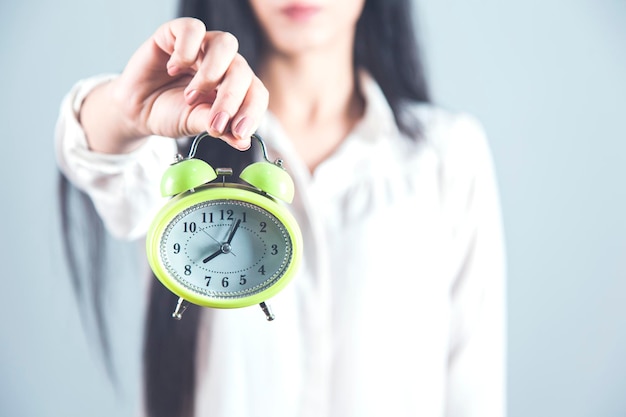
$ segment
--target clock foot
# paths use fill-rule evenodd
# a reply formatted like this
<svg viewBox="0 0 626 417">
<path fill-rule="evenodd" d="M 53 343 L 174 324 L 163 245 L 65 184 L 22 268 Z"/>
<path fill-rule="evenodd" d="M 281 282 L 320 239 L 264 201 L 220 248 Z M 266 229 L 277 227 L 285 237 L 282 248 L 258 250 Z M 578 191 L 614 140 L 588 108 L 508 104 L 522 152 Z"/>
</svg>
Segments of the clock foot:
<svg viewBox="0 0 626 417">
<path fill-rule="evenodd" d="M 261 308 L 265 314 L 268 321 L 270 321 L 274 320 L 275 317 L 271 310 L 271 308 L 264 302 L 260 303 L 260 305 Z"/>
<path fill-rule="evenodd" d="M 186 306 L 185 301 L 183 298 L 179 298 L 174 312 L 172 313 L 172 317 L 177 320 L 181 320 L 182 319 L 182 315 L 185 311 L 187 308 L 187 304 Z"/>
</svg>

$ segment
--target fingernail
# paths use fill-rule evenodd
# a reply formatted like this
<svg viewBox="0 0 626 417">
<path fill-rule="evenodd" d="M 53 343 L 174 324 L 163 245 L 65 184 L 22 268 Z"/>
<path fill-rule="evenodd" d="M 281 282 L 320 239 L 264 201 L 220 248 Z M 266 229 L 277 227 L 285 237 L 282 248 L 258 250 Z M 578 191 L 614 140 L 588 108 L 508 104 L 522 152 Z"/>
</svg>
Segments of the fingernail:
<svg viewBox="0 0 626 417">
<path fill-rule="evenodd" d="M 200 94 L 198 90 L 192 90 L 185 93 L 187 103 L 190 105 L 194 104 L 197 101 Z"/>
<path fill-rule="evenodd" d="M 179 67 L 176 65 L 172 65 L 167 67 L 167 71 L 170 76 L 174 76 L 178 74 L 180 71 L 180 67 Z"/>
<path fill-rule="evenodd" d="M 221 134 L 225 131 L 227 124 L 229 120 L 229 115 L 225 112 L 219 112 L 215 117 L 212 122 L 211 126 L 213 129 Z"/>
<path fill-rule="evenodd" d="M 243 139 L 247 138 L 249 129 L 251 122 L 249 118 L 245 117 L 238 122 L 233 131 L 234 135 L 242 139 Z"/>
<path fill-rule="evenodd" d="M 241 151 L 243 151 L 248 150 L 251 146 L 251 145 L 250 141 L 245 142 L 244 140 L 236 140 L 232 146 Z"/>
</svg>

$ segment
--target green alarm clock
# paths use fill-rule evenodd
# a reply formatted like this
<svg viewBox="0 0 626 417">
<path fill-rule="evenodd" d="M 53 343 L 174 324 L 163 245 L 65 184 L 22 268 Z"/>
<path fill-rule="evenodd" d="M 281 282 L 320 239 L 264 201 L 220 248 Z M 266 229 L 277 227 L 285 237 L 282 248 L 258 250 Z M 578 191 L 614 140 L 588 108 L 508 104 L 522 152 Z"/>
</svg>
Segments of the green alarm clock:
<svg viewBox="0 0 626 417">
<path fill-rule="evenodd" d="M 248 184 L 228 183 L 225 178 L 233 174 L 231 168 L 220 168 L 215 170 L 207 163 L 194 157 L 199 141 L 209 135 L 205 132 L 194 139 L 187 159 L 178 154 L 176 161 L 165 172 L 161 181 L 161 194 L 172 198 L 161 208 L 150 225 L 146 240 L 147 257 L 152 270 L 161 283 L 180 298 L 172 316 L 180 320 L 188 302 L 205 307 L 220 308 L 237 308 L 260 304 L 268 320 L 273 320 L 274 316 L 266 301 L 284 288 L 294 276 L 300 263 L 302 248 L 302 238 L 299 225 L 283 203 L 291 203 L 294 197 L 294 183 L 282 166 L 282 161 L 271 162 L 268 158 L 265 145 L 261 137 L 255 134 L 251 136 L 261 144 L 263 161 L 252 163 L 241 172 L 240 178 Z M 213 182 L 221 176 L 223 180 Z"/>
</svg>

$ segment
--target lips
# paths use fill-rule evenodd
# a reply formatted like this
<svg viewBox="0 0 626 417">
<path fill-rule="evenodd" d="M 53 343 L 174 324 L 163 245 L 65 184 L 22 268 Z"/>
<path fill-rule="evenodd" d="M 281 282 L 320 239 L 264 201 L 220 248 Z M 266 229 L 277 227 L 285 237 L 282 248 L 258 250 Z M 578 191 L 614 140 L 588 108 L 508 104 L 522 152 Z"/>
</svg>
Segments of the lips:
<svg viewBox="0 0 626 417">
<path fill-rule="evenodd" d="M 292 4 L 281 9 L 281 12 L 291 20 L 299 22 L 304 22 L 309 20 L 315 16 L 315 15 L 321 11 L 321 7 L 312 5 L 298 4 Z"/>
</svg>

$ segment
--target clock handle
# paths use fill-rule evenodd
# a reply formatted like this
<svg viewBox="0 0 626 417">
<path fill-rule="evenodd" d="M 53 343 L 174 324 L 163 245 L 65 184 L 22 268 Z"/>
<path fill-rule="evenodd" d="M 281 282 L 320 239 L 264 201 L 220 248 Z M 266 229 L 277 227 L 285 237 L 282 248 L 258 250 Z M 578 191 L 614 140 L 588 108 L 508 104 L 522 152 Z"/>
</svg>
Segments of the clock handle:
<svg viewBox="0 0 626 417">
<path fill-rule="evenodd" d="M 272 311 L 271 310 L 270 306 L 268 306 L 265 302 L 261 302 L 260 305 L 261 308 L 265 314 L 268 321 L 273 321 L 275 317 Z"/>
<path fill-rule="evenodd" d="M 194 158 L 196 153 L 199 142 L 203 139 L 210 136 L 207 131 L 199 134 L 194 138 L 190 147 L 189 153 L 187 159 L 191 159 Z M 263 158 L 268 162 L 273 163 L 269 159 L 267 152 L 266 146 L 264 140 L 256 133 L 251 134 L 251 139 L 256 139 L 259 143 L 261 147 L 262 151 Z"/>
<path fill-rule="evenodd" d="M 274 163 L 269 159 L 267 152 L 266 146 L 264 141 L 257 133 L 253 133 L 251 137 L 251 138 L 256 139 L 259 143 L 261 147 L 262 153 L 264 160 L 270 163 Z M 279 160 L 275 162 L 277 163 L 275 164 L 282 165 L 282 161 Z"/>
</svg>

